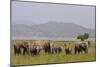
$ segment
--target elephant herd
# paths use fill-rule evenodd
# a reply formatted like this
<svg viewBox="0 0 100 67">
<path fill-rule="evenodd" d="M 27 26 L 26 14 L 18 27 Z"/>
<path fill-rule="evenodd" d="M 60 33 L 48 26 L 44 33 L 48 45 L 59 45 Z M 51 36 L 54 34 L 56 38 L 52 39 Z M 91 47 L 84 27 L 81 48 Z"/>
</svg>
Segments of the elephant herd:
<svg viewBox="0 0 100 67">
<path fill-rule="evenodd" d="M 28 41 L 24 41 L 16 42 L 13 47 L 14 50 L 14 54 L 17 55 L 24 55 L 22 56 L 27 55 L 36 56 L 40 54 L 42 52 L 44 52 L 46 54 L 58 54 L 62 52 L 65 52 L 66 56 L 68 54 L 76 53 L 74 54 L 79 54 L 85 52 L 83 53 L 88 53 L 88 43 L 87 42 L 77 43 L 75 44 L 73 48 L 68 47 L 64 46 L 59 46 L 54 44 L 51 40 L 45 41 L 46 40 L 42 41 L 44 40 L 40 41 L 39 40 L 37 41 L 33 42 L 35 43 Z"/>
</svg>

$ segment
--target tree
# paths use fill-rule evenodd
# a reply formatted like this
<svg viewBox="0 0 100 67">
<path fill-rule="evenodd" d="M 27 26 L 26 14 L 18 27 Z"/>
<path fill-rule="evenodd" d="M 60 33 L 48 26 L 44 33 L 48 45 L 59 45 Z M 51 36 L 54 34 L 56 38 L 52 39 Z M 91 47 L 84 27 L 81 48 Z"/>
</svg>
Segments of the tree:
<svg viewBox="0 0 100 67">
<path fill-rule="evenodd" d="M 88 33 L 84 33 L 84 38 L 87 39 L 89 38 L 89 34 Z"/>
<path fill-rule="evenodd" d="M 79 40 L 83 41 L 89 38 L 89 34 L 87 33 L 85 33 L 82 35 L 77 36 L 77 39 L 81 39 Z"/>
</svg>

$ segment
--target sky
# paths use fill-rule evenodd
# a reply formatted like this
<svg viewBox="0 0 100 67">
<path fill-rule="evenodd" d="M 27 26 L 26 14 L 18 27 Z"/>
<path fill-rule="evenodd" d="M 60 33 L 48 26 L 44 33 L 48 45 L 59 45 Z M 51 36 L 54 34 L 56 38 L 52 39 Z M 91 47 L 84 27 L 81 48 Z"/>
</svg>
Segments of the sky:
<svg viewBox="0 0 100 67">
<path fill-rule="evenodd" d="M 15 24 L 26 24 L 30 25 L 35 24 L 39 24 L 46 23 L 50 21 L 62 22 L 66 23 L 70 23 L 77 24 L 84 27 L 92 29 L 95 29 L 95 7 L 93 6 L 85 6 L 75 5 L 71 5 L 65 4 L 67 5 L 62 4 L 58 4 L 42 3 L 30 2 L 26 2 L 12 1 L 12 14 L 11 12 L 12 18 L 12 23 Z"/>
</svg>

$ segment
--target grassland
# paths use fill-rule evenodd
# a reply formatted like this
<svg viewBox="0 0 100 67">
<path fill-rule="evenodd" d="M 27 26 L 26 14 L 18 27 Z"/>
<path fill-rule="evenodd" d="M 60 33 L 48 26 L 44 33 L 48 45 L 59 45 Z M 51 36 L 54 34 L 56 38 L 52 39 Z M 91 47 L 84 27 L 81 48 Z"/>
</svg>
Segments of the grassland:
<svg viewBox="0 0 100 67">
<path fill-rule="evenodd" d="M 32 65 L 40 64 L 44 64 L 59 63 L 63 63 L 74 62 L 89 61 L 95 61 L 96 59 L 96 55 L 95 57 L 96 53 L 96 50 L 95 52 L 96 46 L 95 41 L 91 41 L 91 46 L 87 49 L 90 51 L 86 54 L 82 53 L 83 54 L 74 54 L 74 52 L 70 55 L 66 55 L 64 51 L 63 51 L 59 54 L 45 54 L 44 51 L 41 51 L 40 55 L 36 56 L 32 56 L 26 55 L 27 56 L 19 55 L 21 56 L 16 55 L 15 57 L 13 49 L 12 47 L 11 50 L 12 48 L 11 53 L 11 65 L 25 65 L 34 64 Z M 66 45 L 70 45 L 68 46 L 73 47 L 75 42 L 76 41 L 56 41 L 55 40 L 56 44 L 61 45 L 64 43 L 66 43 Z M 16 41 L 12 41 L 13 43 Z"/>
</svg>

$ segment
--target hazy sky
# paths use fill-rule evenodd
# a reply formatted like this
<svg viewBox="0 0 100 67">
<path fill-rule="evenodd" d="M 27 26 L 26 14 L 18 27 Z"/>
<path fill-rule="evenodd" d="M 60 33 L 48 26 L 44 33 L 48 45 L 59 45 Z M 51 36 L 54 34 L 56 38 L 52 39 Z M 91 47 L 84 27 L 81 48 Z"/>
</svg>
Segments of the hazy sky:
<svg viewBox="0 0 100 67">
<path fill-rule="evenodd" d="M 19 2 L 13 1 L 12 4 L 12 23 L 17 24 L 34 24 L 47 23 L 49 21 L 55 21 L 59 22 L 72 23 L 80 25 L 86 27 L 86 28 L 90 28 L 94 29 L 95 27 L 95 7 L 93 6 L 86 6 L 70 5 L 54 4 L 42 3 L 26 2 Z"/>
</svg>

